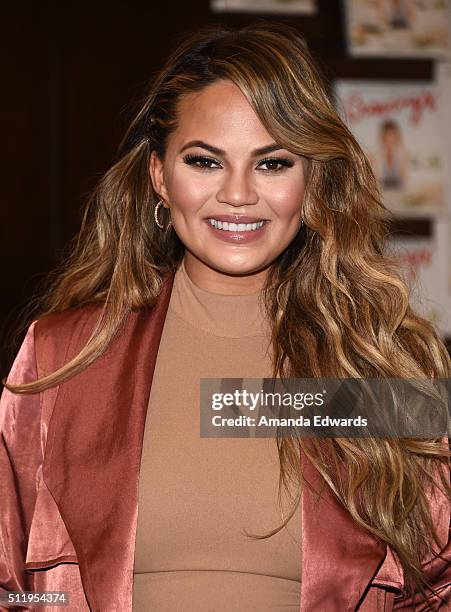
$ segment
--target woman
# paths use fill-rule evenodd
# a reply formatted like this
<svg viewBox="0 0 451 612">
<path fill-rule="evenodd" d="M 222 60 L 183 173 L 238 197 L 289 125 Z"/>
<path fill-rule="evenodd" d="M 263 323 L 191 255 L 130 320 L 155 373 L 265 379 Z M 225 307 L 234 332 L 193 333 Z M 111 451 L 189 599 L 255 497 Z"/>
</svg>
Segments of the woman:
<svg viewBox="0 0 451 612">
<path fill-rule="evenodd" d="M 404 145 L 401 129 L 398 122 L 388 119 L 383 121 L 379 129 L 380 154 L 377 161 L 376 170 L 381 184 L 384 189 L 402 189 L 406 186 L 409 161 L 409 157 Z"/>
<path fill-rule="evenodd" d="M 106 173 L 91 199 L 71 257 L 52 288 L 43 315 L 31 325 L 2 395 L 3 473 L 7 494 L 2 497 L 2 540 L 6 554 L 0 573 L 3 590 L 67 590 L 74 610 L 270 610 L 284 606 L 291 610 L 345 610 L 434 609 L 445 606 L 450 593 L 449 542 L 449 452 L 447 440 L 346 438 L 312 439 L 204 439 L 199 436 L 199 378 L 448 377 L 450 359 L 434 328 L 410 309 L 406 287 L 383 249 L 386 228 L 374 178 L 364 154 L 338 116 L 301 36 L 286 25 L 261 22 L 235 31 L 212 25 L 186 37 L 166 62 L 127 132 L 118 162 Z"/>
</svg>

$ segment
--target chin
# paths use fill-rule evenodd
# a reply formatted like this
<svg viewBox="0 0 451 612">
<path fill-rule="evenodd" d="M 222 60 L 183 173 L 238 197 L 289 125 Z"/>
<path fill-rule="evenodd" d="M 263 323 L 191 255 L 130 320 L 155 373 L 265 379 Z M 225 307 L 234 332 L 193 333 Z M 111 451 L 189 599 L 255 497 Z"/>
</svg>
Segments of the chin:
<svg viewBox="0 0 451 612">
<path fill-rule="evenodd" d="M 251 263 L 247 262 L 231 263 L 226 263 L 223 261 L 214 266 L 217 270 L 225 274 L 236 275 L 245 275 L 259 272 L 264 267 L 264 263 Z"/>
</svg>

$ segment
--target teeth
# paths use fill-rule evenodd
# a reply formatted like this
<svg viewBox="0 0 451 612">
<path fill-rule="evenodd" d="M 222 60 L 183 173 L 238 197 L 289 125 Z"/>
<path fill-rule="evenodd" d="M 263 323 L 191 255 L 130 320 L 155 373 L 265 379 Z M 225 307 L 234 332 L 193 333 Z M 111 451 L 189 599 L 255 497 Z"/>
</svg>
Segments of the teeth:
<svg viewBox="0 0 451 612">
<path fill-rule="evenodd" d="M 213 227 L 227 231 L 241 232 L 244 231 L 253 231 L 259 228 L 264 224 L 263 220 L 258 222 L 245 224 L 243 223 L 238 224 L 218 221 L 214 219 L 208 219 L 209 222 Z"/>
</svg>

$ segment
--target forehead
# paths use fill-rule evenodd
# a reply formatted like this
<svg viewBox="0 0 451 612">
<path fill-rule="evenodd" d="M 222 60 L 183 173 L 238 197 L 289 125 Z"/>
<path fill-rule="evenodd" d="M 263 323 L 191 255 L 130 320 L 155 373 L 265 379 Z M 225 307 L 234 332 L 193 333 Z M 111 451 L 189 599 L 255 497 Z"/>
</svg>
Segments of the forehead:
<svg viewBox="0 0 451 612">
<path fill-rule="evenodd" d="M 201 139 L 213 144 L 220 146 L 239 140 L 240 143 L 250 142 L 250 148 L 254 148 L 256 140 L 264 145 L 273 140 L 264 127 L 253 109 L 240 89 L 232 81 L 221 80 L 206 87 L 200 91 L 184 95 L 179 101 L 177 109 L 177 128 L 173 134 L 175 140 L 180 141 L 190 139 Z"/>
</svg>

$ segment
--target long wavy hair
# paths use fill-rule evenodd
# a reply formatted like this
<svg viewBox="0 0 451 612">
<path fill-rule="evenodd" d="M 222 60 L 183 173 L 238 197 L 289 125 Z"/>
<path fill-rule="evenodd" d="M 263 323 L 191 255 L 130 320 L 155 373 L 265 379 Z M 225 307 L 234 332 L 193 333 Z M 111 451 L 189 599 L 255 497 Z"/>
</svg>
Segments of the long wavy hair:
<svg viewBox="0 0 451 612">
<path fill-rule="evenodd" d="M 32 383 L 6 387 L 16 393 L 36 393 L 59 384 L 88 366 L 104 352 L 132 310 L 155 305 L 166 275 L 177 268 L 186 250 L 170 224 L 163 232 L 155 223 L 153 212 L 158 198 L 149 179 L 149 158 L 153 149 L 163 161 L 168 139 L 177 125 L 177 105 L 185 94 L 196 92 L 221 79 L 228 79 L 240 88 L 269 134 L 286 149 L 305 158 L 307 166 L 305 196 L 299 204 L 305 226 L 271 266 L 263 291 L 266 309 L 272 323 L 273 377 L 396 378 L 426 379 L 450 377 L 451 363 L 446 349 L 433 325 L 414 311 L 409 303 L 409 291 L 394 257 L 389 254 L 385 244 L 391 226 L 367 157 L 338 114 L 327 84 L 300 35 L 293 27 L 259 19 L 254 24 L 235 30 L 216 23 L 185 35 L 153 81 L 120 145 L 117 162 L 106 172 L 89 198 L 79 233 L 70 245 L 70 252 L 52 278 L 39 314 L 59 312 L 93 303 L 104 305 L 94 332 L 81 352 L 62 368 Z M 275 437 L 280 460 L 279 497 L 283 488 L 288 493 L 293 482 L 298 484 L 292 511 L 282 524 L 268 534 L 251 537 L 270 537 L 288 522 L 300 501 L 302 448 L 341 503 L 355 521 L 394 549 L 403 565 L 409 594 L 419 589 L 424 596 L 427 583 L 421 564 L 426 554 L 434 554 L 432 542 L 439 543 L 426 494 L 436 485 L 449 496 L 449 445 L 441 439 L 390 439 L 358 438 L 296 439 Z"/>
</svg>

